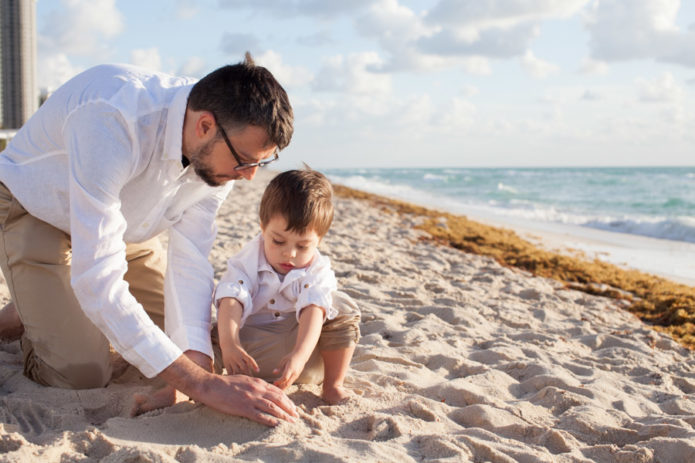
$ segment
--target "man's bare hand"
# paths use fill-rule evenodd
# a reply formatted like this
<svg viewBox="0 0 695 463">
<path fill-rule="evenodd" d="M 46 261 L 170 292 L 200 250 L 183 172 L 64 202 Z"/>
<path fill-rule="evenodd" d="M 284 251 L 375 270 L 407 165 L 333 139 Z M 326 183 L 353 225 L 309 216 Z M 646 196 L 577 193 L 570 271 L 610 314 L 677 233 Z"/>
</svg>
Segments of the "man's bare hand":
<svg viewBox="0 0 695 463">
<path fill-rule="evenodd" d="M 293 422 L 298 415 L 294 404 L 279 388 L 260 379 L 242 375 L 224 376 L 212 374 L 200 367 L 186 355 L 182 355 L 158 375 L 172 386 L 195 400 L 224 413 L 245 417 L 257 422 L 270 426 L 276 426 L 283 420 Z"/>
</svg>

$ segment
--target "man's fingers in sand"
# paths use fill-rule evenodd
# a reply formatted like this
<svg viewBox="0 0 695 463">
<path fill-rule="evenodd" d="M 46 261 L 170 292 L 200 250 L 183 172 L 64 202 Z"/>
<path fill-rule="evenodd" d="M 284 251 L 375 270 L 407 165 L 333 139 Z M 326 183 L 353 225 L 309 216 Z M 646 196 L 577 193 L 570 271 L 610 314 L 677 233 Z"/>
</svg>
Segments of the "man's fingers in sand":
<svg viewBox="0 0 695 463">
<path fill-rule="evenodd" d="M 233 381 L 237 383 L 237 387 L 241 387 L 246 390 L 246 399 L 242 405 L 247 405 L 256 410 L 261 412 L 268 413 L 279 418 L 286 419 L 289 417 L 299 417 L 294 404 L 281 389 L 260 379 L 246 376 L 228 377 Z"/>
<path fill-rule="evenodd" d="M 285 421 L 294 422 L 295 418 L 286 411 L 282 409 L 279 405 L 276 405 L 272 400 L 266 400 L 259 403 L 256 408 L 259 413 L 259 417 L 264 420 L 268 419 L 270 420 L 274 420 L 275 424 L 279 424 L 278 418 Z"/>
<path fill-rule="evenodd" d="M 298 417 L 298 415 L 295 404 L 287 396 L 281 389 L 271 384 L 264 382 L 266 389 L 263 399 L 266 399 L 266 406 L 269 402 L 272 406 L 269 410 L 276 411 L 280 410 L 291 417 Z"/>
</svg>

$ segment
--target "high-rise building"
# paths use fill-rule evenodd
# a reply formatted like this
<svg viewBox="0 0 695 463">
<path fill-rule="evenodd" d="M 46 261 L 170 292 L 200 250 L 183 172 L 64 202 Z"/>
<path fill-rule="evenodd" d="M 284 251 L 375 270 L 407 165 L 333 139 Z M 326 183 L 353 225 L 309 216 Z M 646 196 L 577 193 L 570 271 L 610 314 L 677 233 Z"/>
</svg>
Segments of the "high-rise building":
<svg viewBox="0 0 695 463">
<path fill-rule="evenodd" d="M 35 20 L 36 8 L 36 0 L 0 0 L 0 125 L 5 128 L 20 128 L 38 108 L 38 94 L 36 80 L 36 24 Z"/>
</svg>

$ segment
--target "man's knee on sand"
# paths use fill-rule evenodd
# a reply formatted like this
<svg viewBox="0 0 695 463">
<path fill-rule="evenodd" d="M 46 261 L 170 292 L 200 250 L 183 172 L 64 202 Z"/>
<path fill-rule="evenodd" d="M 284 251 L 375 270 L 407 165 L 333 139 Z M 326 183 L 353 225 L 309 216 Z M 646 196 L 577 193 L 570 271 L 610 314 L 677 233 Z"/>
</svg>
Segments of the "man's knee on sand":
<svg viewBox="0 0 695 463">
<path fill-rule="evenodd" d="M 112 370 L 110 366 L 106 367 L 104 365 L 94 362 L 79 364 L 71 364 L 58 370 L 54 369 L 35 358 L 36 362 L 25 362 L 25 367 L 24 372 L 27 377 L 37 383 L 46 386 L 57 387 L 71 389 L 88 389 L 105 387 L 110 382 Z"/>
<path fill-rule="evenodd" d="M 33 343 L 25 335 L 21 340 L 21 346 L 23 354 L 25 376 L 37 383 L 46 386 L 57 387 L 71 389 L 88 389 L 105 387 L 111 379 L 113 368 L 107 351 L 106 356 L 96 355 L 70 362 L 57 361 L 53 363 L 66 363 L 62 365 L 51 365 L 36 354 Z"/>
</svg>

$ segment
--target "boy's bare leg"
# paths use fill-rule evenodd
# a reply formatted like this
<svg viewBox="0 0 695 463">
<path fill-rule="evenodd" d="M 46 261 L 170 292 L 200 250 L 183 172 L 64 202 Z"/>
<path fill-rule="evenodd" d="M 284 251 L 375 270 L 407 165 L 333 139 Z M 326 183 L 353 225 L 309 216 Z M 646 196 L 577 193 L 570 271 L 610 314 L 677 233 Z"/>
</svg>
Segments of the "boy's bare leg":
<svg viewBox="0 0 695 463">
<path fill-rule="evenodd" d="M 14 341 L 20 338 L 24 331 L 24 327 L 20 319 L 14 303 L 10 302 L 1 309 L 0 310 L 0 340 L 7 341 Z"/>
<path fill-rule="evenodd" d="M 349 393 L 344 389 L 343 385 L 356 345 L 352 343 L 349 347 L 341 349 L 331 350 L 324 350 L 320 352 L 324 363 L 323 398 L 326 402 L 332 405 L 340 403 L 349 397 Z"/>
</svg>

